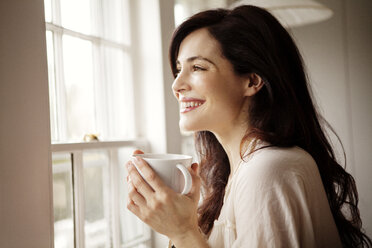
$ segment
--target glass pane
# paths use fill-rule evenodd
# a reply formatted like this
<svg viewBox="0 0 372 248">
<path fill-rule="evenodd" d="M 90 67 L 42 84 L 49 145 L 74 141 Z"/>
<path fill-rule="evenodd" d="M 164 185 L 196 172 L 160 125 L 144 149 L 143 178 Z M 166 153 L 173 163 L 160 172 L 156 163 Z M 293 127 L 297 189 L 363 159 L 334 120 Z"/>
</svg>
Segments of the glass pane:
<svg viewBox="0 0 372 248">
<path fill-rule="evenodd" d="M 104 27 L 103 34 L 104 38 L 120 43 L 127 45 L 129 45 L 130 41 L 129 9 L 129 5 L 128 0 L 111 0 L 109 1 L 104 1 L 102 10 L 103 12 L 103 23 Z"/>
<path fill-rule="evenodd" d="M 52 20 L 52 9 L 51 0 L 44 0 L 44 4 L 45 16 L 45 22 L 51 22 Z"/>
<path fill-rule="evenodd" d="M 91 5 L 90 0 L 61 0 L 61 16 L 62 26 L 68 29 L 88 34 L 91 34 L 92 25 L 91 24 Z"/>
<path fill-rule="evenodd" d="M 118 150 L 119 160 L 119 180 L 120 184 L 119 193 L 120 224 L 121 232 L 121 244 L 125 244 L 132 241 L 142 237 L 146 232 L 145 228 L 145 224 L 137 217 L 127 209 L 126 205 L 127 201 L 127 196 L 128 194 L 126 181 L 127 173 L 125 166 L 126 161 L 129 160 L 132 153 L 136 148 L 132 147 L 125 147 L 127 148 L 122 148 Z"/>
<path fill-rule="evenodd" d="M 49 91 L 50 113 L 51 134 L 52 142 L 57 140 L 58 138 L 57 121 L 57 103 L 56 94 L 55 67 L 55 62 L 53 37 L 53 33 L 50 31 L 46 31 L 47 56 L 48 66 L 48 73 Z"/>
<path fill-rule="evenodd" d="M 108 118 L 111 122 L 107 131 L 107 135 L 108 139 L 113 139 L 134 138 L 134 118 L 133 95 L 131 71 L 131 64 L 129 55 L 120 50 L 115 48 L 105 47 L 104 52 L 106 63 L 106 71 L 107 69 L 106 77 L 107 83 L 105 87 L 110 97 L 107 99 L 108 103 L 107 109 L 103 110 L 108 114 Z"/>
<path fill-rule="evenodd" d="M 82 140 L 85 134 L 90 133 L 97 134 L 95 118 L 95 105 L 93 73 L 92 50 L 92 46 L 91 42 L 65 35 L 63 37 L 64 78 L 65 96 L 66 100 L 65 104 L 66 118 L 66 130 L 67 140 Z"/>
<path fill-rule="evenodd" d="M 85 248 L 106 248 L 110 247 L 110 213 L 109 174 L 108 168 L 109 164 L 109 160 L 107 154 L 102 152 L 87 152 L 83 154 L 84 178 L 85 217 Z"/>
<path fill-rule="evenodd" d="M 54 217 L 54 244 L 55 248 L 69 248 L 74 247 L 74 232 L 73 209 L 73 201 L 72 178 L 72 171 L 71 154 L 53 154 L 53 160 L 52 164 L 53 172 L 53 195 Z"/>
</svg>

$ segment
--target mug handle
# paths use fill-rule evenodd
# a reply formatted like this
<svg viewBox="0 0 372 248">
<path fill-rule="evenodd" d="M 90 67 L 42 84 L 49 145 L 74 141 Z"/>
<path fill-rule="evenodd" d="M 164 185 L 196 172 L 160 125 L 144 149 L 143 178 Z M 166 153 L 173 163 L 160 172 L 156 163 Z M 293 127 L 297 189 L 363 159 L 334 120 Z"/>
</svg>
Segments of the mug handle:
<svg viewBox="0 0 372 248">
<path fill-rule="evenodd" d="M 183 190 L 181 193 L 182 194 L 187 194 L 191 191 L 192 183 L 192 178 L 190 173 L 187 168 L 183 165 L 181 164 L 177 164 L 176 166 L 182 173 L 184 177 L 185 181 L 184 189 Z"/>
</svg>

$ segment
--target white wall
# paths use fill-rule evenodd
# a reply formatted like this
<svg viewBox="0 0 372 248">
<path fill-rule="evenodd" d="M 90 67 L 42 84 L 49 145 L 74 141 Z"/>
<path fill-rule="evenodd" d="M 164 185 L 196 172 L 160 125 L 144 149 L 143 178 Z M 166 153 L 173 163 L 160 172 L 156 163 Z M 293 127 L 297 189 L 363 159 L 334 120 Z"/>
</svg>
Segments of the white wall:
<svg viewBox="0 0 372 248">
<path fill-rule="evenodd" d="M 307 66 L 313 90 L 322 114 L 332 125 L 340 137 L 345 147 L 347 158 L 347 169 L 355 178 L 359 193 L 360 201 L 359 205 L 364 227 L 369 235 L 372 236 L 372 188 L 370 178 L 372 178 L 372 118 L 371 114 L 372 100 L 372 72 L 371 68 L 372 62 L 372 31 L 371 27 L 372 21 L 372 2 L 368 0 L 318 0 L 334 10 L 334 16 L 327 21 L 303 27 L 293 29 L 293 34 L 302 53 Z M 334 142 L 340 156 L 340 146 Z"/>
<path fill-rule="evenodd" d="M 178 104 L 172 93 L 171 87 L 173 80 L 168 61 L 168 50 L 169 44 L 174 28 L 173 0 L 131 0 L 132 10 L 131 17 L 135 27 L 132 31 L 132 39 L 136 56 L 134 58 L 134 78 L 137 89 L 135 93 L 137 114 L 136 119 L 139 135 L 149 140 L 149 148 L 146 152 L 163 153 L 181 153 L 181 137 L 178 125 Z M 153 232 L 153 247 L 166 247 L 168 241 L 166 237 L 157 233 Z"/>
<path fill-rule="evenodd" d="M 352 131 L 354 158 L 355 176 L 360 196 L 360 207 L 362 218 L 365 227 L 370 237 L 372 236 L 372 184 L 371 180 L 372 176 L 372 79 L 372 18 L 371 14 L 372 10 L 372 1 L 368 0 L 362 0 L 356 1 L 348 0 L 345 5 L 346 13 L 347 57 L 349 89 L 351 108 L 351 116 L 350 123 Z"/>
<path fill-rule="evenodd" d="M 44 16 L 42 0 L 31 1 L 27 0 L 0 0 L 0 7 L 0 147 L 0 247 L 13 248 L 25 247 L 32 248 L 42 248 L 53 247 L 53 233 L 52 190 L 50 164 L 50 141 L 48 87 Z"/>
<path fill-rule="evenodd" d="M 181 150 L 181 137 L 178 125 L 178 104 L 172 93 L 171 87 L 173 80 L 172 74 L 168 62 L 168 50 L 169 44 L 174 28 L 173 0 L 137 0 L 131 1 L 132 7 L 132 21 L 135 27 L 132 31 L 132 40 L 136 56 L 134 56 L 134 78 L 136 86 L 135 98 L 136 100 L 136 123 L 139 135 L 149 140 L 150 144 L 149 151 L 154 152 L 167 153 L 179 153 Z"/>
</svg>

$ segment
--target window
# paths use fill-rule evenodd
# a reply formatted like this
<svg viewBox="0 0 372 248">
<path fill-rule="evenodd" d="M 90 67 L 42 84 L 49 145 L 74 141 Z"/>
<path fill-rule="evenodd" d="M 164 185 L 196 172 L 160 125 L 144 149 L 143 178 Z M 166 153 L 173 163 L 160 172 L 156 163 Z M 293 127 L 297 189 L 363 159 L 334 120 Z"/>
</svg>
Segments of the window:
<svg viewBox="0 0 372 248">
<path fill-rule="evenodd" d="M 129 0 L 45 0 L 45 12 L 49 83 L 52 146 L 53 154 L 52 158 L 53 176 L 54 226 L 55 248 L 87 247 L 150 247 L 151 237 L 151 230 L 126 209 L 126 193 L 124 164 L 135 148 L 145 149 L 147 143 L 135 136 L 134 112 L 132 66 L 133 51 L 130 34 Z M 99 141 L 83 142 L 85 136 L 98 137 Z"/>
<path fill-rule="evenodd" d="M 135 148 L 143 148 L 144 144 L 139 141 L 114 141 L 116 142 L 90 143 L 61 144 L 53 145 L 53 179 L 54 225 L 55 247 L 145 247 L 150 247 L 151 235 L 150 229 L 135 216 L 126 209 L 126 202 L 127 188 L 124 184 L 126 173 L 123 165 Z"/>
<path fill-rule="evenodd" d="M 92 0 L 45 0 L 48 58 L 50 90 L 51 116 L 52 142 L 80 141 L 88 133 L 97 134 L 102 140 L 134 138 L 134 123 L 126 120 L 127 116 L 133 116 L 133 99 L 131 58 L 132 52 L 130 41 L 129 22 L 129 12 L 126 0 L 112 0 L 108 1 Z"/>
</svg>

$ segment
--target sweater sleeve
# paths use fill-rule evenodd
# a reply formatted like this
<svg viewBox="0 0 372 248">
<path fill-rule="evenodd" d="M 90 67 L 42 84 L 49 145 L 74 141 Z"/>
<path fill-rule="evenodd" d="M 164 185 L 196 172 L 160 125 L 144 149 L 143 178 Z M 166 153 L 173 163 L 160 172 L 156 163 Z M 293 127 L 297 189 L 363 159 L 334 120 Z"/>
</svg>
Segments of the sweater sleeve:
<svg viewBox="0 0 372 248">
<path fill-rule="evenodd" d="M 236 224 L 236 239 L 232 247 L 316 247 L 311 217 L 307 197 L 307 184 L 304 176 L 295 169 L 299 166 L 300 160 L 290 160 L 279 158 L 275 158 L 271 159 L 266 157 L 258 156 L 258 158 L 248 164 L 243 164 L 234 187 L 233 205 Z"/>
</svg>

